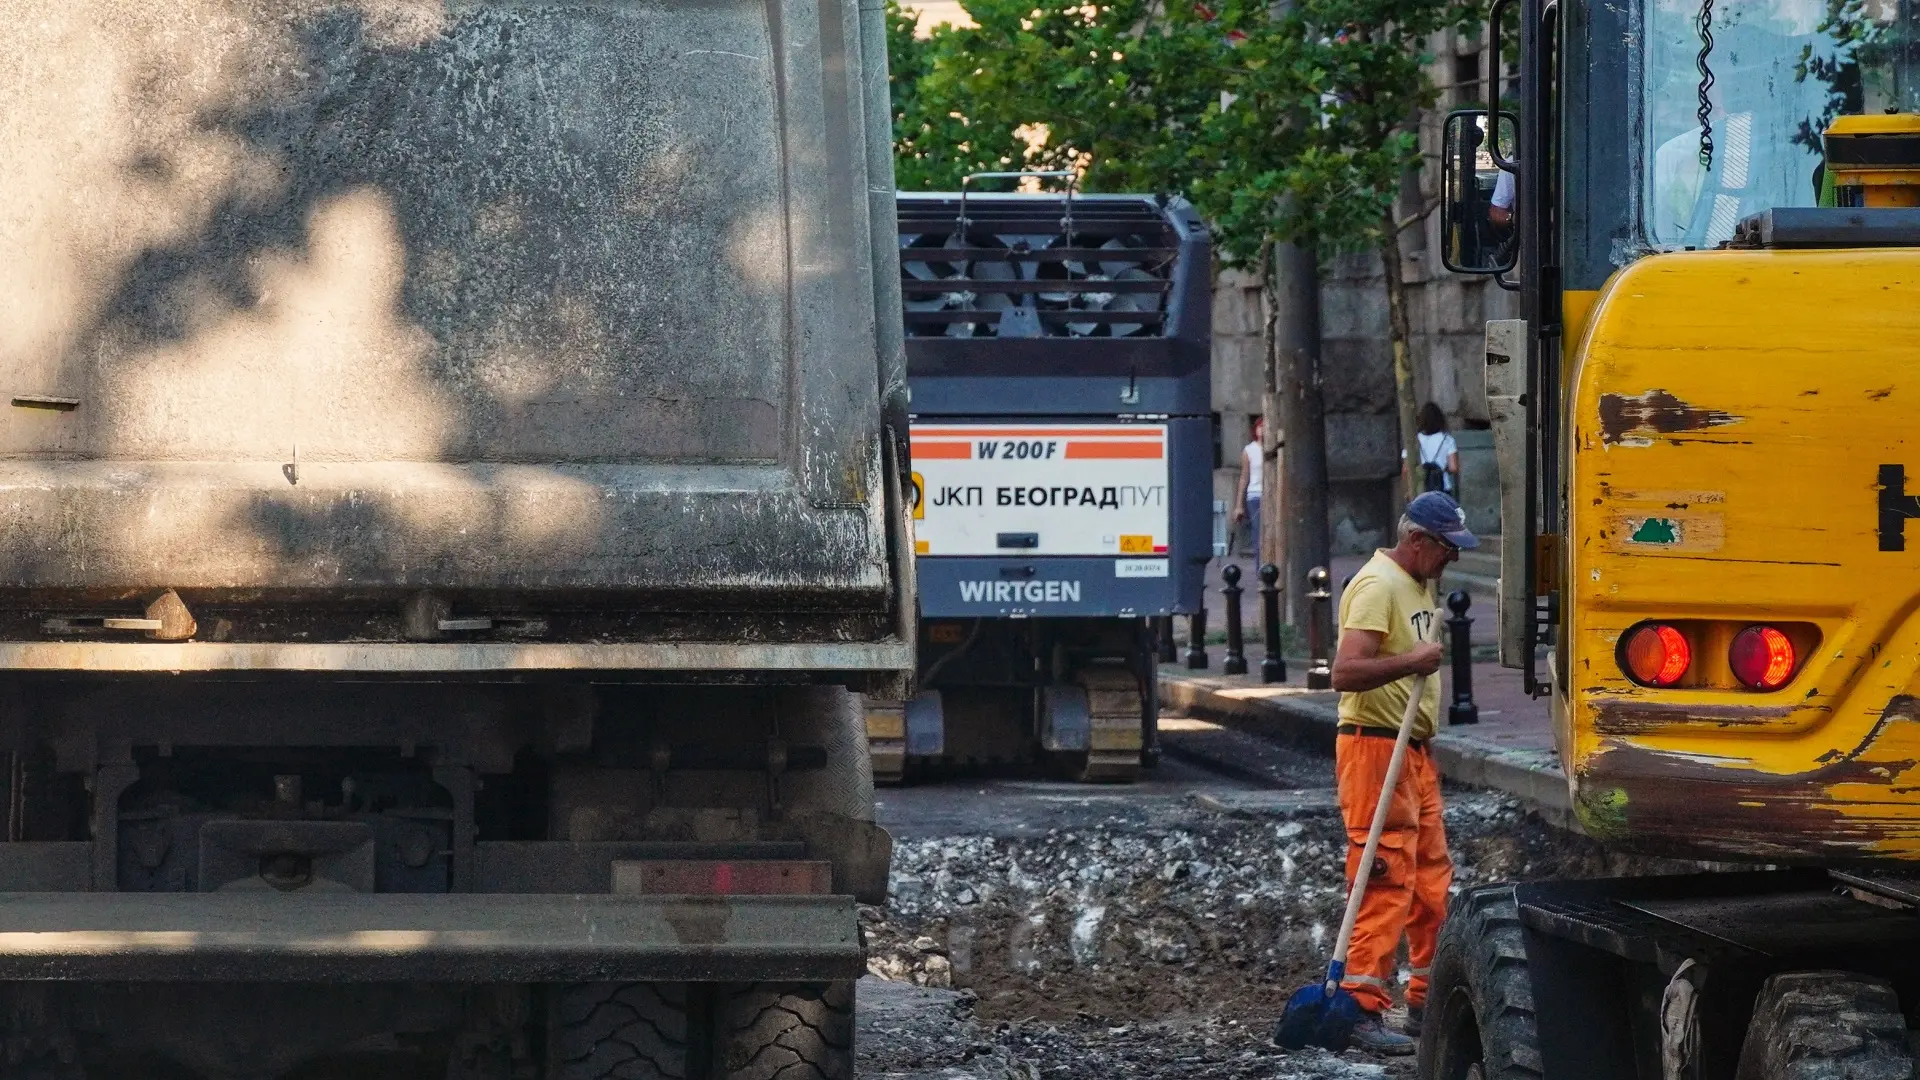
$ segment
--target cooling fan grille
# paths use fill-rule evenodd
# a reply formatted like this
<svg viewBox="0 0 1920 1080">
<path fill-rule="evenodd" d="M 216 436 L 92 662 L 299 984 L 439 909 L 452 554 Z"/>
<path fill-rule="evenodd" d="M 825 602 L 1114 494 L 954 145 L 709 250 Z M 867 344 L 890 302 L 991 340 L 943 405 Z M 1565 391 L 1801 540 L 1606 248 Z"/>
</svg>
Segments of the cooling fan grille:
<svg viewBox="0 0 1920 1080">
<path fill-rule="evenodd" d="M 963 224 L 954 199 L 911 203 L 903 197 L 900 210 L 901 267 L 906 331 L 909 337 L 1049 337 L 1102 338 L 1158 337 L 1164 334 L 1175 245 L 1157 209 L 1149 201 L 1109 203 L 1075 199 L 1069 216 L 1064 198 L 1037 196 L 1013 200 L 972 199 Z"/>
</svg>

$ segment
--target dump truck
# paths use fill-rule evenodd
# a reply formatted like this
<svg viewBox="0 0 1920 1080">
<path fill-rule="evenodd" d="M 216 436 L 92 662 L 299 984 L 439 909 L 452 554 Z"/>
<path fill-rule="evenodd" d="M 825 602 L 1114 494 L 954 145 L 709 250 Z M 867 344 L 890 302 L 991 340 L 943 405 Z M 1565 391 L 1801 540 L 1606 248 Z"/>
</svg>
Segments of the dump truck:
<svg viewBox="0 0 1920 1080">
<path fill-rule="evenodd" d="M 1457 896 L 1442 936 L 1424 1019 L 1420 1075 L 1443 1080 L 1910 1077 L 1920 1001 L 1920 722 L 1920 646 L 1915 637 L 1920 574 L 1908 520 L 1916 513 L 1913 356 L 1920 345 L 1919 13 L 1909 4 L 1740 4 L 1499 0 L 1490 15 L 1488 56 L 1518 42 L 1518 81 L 1495 77 L 1486 106 L 1448 117 L 1443 156 L 1443 252 L 1452 269 L 1497 275 L 1519 291 L 1520 318 L 1487 324 L 1486 382 L 1502 479 L 1501 655 L 1549 705 L 1573 811 L 1581 828 L 1614 849 L 1693 860 L 1725 872 L 1499 886 Z M 1494 199 L 1502 170 L 1518 177 L 1510 215 Z"/>
<path fill-rule="evenodd" d="M 1076 193 L 1073 174 L 981 174 L 953 193 L 899 193 L 899 255 L 911 414 L 913 515 L 922 618 L 915 697 L 869 701 L 866 717 L 876 780 L 885 783 L 947 766 L 1040 766 L 1089 782 L 1128 782 L 1157 757 L 1156 620 L 1199 609 L 1211 546 L 1210 507 L 1214 443 L 1210 411 L 1210 245 L 1205 226 L 1185 201 L 1167 196 Z M 982 193 L 973 181 L 1065 181 L 1064 191 Z"/>
<path fill-rule="evenodd" d="M 857 692 L 901 692 L 913 666 L 913 569 L 904 489 L 907 445 L 882 12 L 873 4 L 386 3 L 382 0 L 32 0 L 0 46 L 1 365 L 9 397 L 0 440 L 0 756 L 7 810 L 0 852 L 0 1074 L 10 1077 L 850 1078 L 852 982 L 865 969 L 855 901 L 883 899 L 890 843 L 877 825 Z"/>
</svg>

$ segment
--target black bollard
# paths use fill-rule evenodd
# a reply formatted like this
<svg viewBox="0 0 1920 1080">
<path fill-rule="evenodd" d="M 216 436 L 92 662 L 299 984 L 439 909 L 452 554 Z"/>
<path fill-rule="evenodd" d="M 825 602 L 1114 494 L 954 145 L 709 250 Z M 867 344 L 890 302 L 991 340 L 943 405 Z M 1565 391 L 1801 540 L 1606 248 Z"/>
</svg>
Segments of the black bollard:
<svg viewBox="0 0 1920 1080">
<path fill-rule="evenodd" d="M 1186 656 L 1186 666 L 1192 670 L 1204 670 L 1208 668 L 1209 661 L 1205 646 L 1207 614 L 1203 605 L 1190 616 L 1189 645 Z"/>
<path fill-rule="evenodd" d="M 1330 650 L 1333 644 L 1330 575 L 1325 567 L 1314 567 L 1307 574 L 1308 602 L 1309 665 L 1306 676 L 1307 689 L 1323 690 L 1332 688 Z"/>
<path fill-rule="evenodd" d="M 1260 567 L 1258 573 L 1262 598 L 1263 634 L 1266 649 L 1261 668 L 1262 683 L 1285 682 L 1287 675 L 1280 637 L 1279 568 L 1272 563 Z"/>
<path fill-rule="evenodd" d="M 1244 649 L 1241 603 L 1242 588 L 1239 583 L 1243 573 L 1236 564 L 1228 563 L 1222 570 L 1223 585 L 1221 592 L 1225 602 L 1226 630 L 1227 637 L 1226 652 L 1222 670 L 1225 675 L 1240 675 L 1248 673 L 1248 664 Z"/>
<path fill-rule="evenodd" d="M 1155 629 L 1157 640 L 1158 658 L 1161 663 L 1172 664 L 1179 659 L 1174 638 L 1174 618 L 1171 614 L 1155 618 Z"/>
<path fill-rule="evenodd" d="M 1447 620 L 1452 667 L 1453 697 L 1448 716 L 1449 725 L 1477 724 L 1479 720 L 1478 708 L 1473 699 L 1472 680 L 1471 629 L 1473 620 L 1467 613 L 1472 600 L 1466 591 L 1456 590 L 1448 596 L 1447 605 L 1452 613 Z"/>
</svg>

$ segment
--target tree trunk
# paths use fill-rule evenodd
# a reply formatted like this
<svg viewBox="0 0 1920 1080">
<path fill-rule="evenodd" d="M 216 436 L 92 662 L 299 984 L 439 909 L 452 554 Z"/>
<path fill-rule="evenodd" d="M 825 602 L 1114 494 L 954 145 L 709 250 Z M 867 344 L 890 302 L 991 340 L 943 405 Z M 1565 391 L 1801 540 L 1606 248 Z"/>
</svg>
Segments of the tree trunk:
<svg viewBox="0 0 1920 1080">
<path fill-rule="evenodd" d="M 1418 478 L 1419 451 L 1416 423 L 1418 405 L 1412 368 L 1406 286 L 1403 279 L 1398 234 L 1391 212 L 1386 221 L 1387 236 L 1380 249 L 1388 302 L 1389 328 L 1396 392 L 1399 429 L 1403 455 L 1401 472 L 1403 500 L 1409 501 L 1421 490 Z"/>
<path fill-rule="evenodd" d="M 1271 318 L 1269 360 L 1271 372 L 1267 402 L 1269 430 L 1283 433 L 1280 500 L 1272 503 L 1275 535 L 1284 538 L 1272 561 L 1281 568 L 1288 623 L 1303 626 L 1307 612 L 1304 581 L 1309 568 L 1329 565 L 1328 467 L 1320 370 L 1319 278 L 1316 253 L 1311 246 L 1284 244 L 1274 247 L 1268 283 Z"/>
</svg>

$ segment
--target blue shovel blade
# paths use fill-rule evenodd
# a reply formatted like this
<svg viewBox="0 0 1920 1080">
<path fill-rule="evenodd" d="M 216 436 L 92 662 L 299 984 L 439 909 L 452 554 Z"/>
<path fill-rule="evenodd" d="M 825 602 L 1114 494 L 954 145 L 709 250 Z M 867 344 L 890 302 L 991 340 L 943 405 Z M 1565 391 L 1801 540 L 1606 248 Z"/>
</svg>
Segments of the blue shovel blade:
<svg viewBox="0 0 1920 1080">
<path fill-rule="evenodd" d="M 1316 1046 L 1338 1053 L 1348 1047 L 1354 1029 L 1364 1014 L 1355 999 L 1342 988 L 1329 993 L 1325 983 L 1315 983 L 1297 991 L 1290 997 L 1274 1030 L 1274 1042 L 1283 1048 L 1295 1050 Z"/>
</svg>

